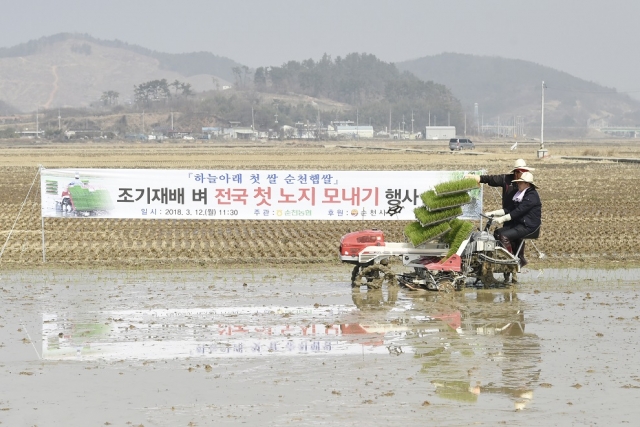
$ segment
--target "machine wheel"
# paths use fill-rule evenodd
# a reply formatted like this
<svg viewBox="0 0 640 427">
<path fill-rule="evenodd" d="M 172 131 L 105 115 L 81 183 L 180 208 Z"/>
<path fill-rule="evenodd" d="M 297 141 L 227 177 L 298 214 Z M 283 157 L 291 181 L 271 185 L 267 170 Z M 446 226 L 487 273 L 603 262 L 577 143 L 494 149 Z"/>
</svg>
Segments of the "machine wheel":
<svg viewBox="0 0 640 427">
<path fill-rule="evenodd" d="M 454 288 L 456 291 L 460 291 L 464 289 L 466 284 L 466 278 L 464 277 L 457 277 L 453 282 Z"/>
<path fill-rule="evenodd" d="M 484 288 L 499 286 L 503 286 L 505 283 L 494 278 L 494 264 L 489 262 L 483 262 L 481 269 L 481 274 L 478 278 L 482 283 Z"/>
<path fill-rule="evenodd" d="M 369 289 L 380 289 L 385 282 L 389 286 L 397 286 L 398 282 L 396 277 L 389 267 L 379 264 L 375 264 L 361 269 L 356 276 L 352 285 L 358 286 L 361 284 L 366 284 Z M 362 280 L 366 278 L 366 283 Z"/>
<path fill-rule="evenodd" d="M 356 282 L 360 269 L 360 265 L 358 264 L 356 264 L 353 269 L 352 271 L 351 278 L 351 284 L 352 288 L 360 287 L 360 283 Z"/>
<path fill-rule="evenodd" d="M 437 287 L 439 292 L 450 293 L 456 290 L 454 283 L 448 278 L 444 279 L 442 279 L 437 282 Z"/>
</svg>

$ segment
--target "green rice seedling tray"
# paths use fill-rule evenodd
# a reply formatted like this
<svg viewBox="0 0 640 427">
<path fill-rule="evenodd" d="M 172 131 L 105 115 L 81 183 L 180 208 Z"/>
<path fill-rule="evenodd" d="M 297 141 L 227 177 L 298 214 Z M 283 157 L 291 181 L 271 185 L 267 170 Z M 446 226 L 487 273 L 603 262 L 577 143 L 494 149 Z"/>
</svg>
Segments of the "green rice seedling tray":
<svg viewBox="0 0 640 427">
<path fill-rule="evenodd" d="M 456 205 L 448 206 L 440 208 L 433 208 L 431 209 L 427 207 L 427 210 L 430 212 L 436 212 L 451 208 L 460 207 L 465 206 L 463 205 L 470 203 L 468 202 L 464 203 L 463 203 Z"/>
<path fill-rule="evenodd" d="M 46 193 L 49 194 L 57 194 L 58 192 L 58 182 L 56 181 L 47 180 L 46 183 Z"/>
<path fill-rule="evenodd" d="M 434 190 L 430 190 L 419 195 L 428 211 L 435 211 L 442 210 L 462 206 L 471 202 L 471 197 L 466 192 L 462 193 L 444 196 L 440 196 L 436 195 Z"/>
<path fill-rule="evenodd" d="M 465 221 L 461 221 L 460 227 L 456 224 L 455 231 L 453 226 L 452 228 L 452 232 L 447 235 L 445 240 L 451 245 L 446 255 L 443 260 L 448 258 L 457 252 L 459 248 L 462 243 L 472 232 L 474 228 L 474 224 L 470 222 Z"/>
<path fill-rule="evenodd" d="M 421 224 L 424 227 L 437 224 L 442 222 L 449 221 L 461 215 L 462 215 L 462 209 L 459 207 L 455 207 L 450 209 L 435 211 L 437 212 L 430 212 L 425 206 L 421 206 L 413 210 L 416 218 Z"/>
<path fill-rule="evenodd" d="M 434 193 L 438 196 L 443 196 L 464 193 L 472 190 L 478 188 L 478 184 L 476 180 L 471 178 L 445 182 L 438 184 L 434 186 Z"/>
<path fill-rule="evenodd" d="M 424 227 L 417 221 L 409 224 L 404 228 L 404 236 L 415 246 L 416 246 L 442 236 L 450 230 L 450 226 L 447 222 L 443 222 L 434 226 Z"/>
<path fill-rule="evenodd" d="M 440 220 L 431 222 L 429 223 L 424 223 L 421 221 L 419 221 L 420 223 L 423 227 L 427 227 L 439 224 L 444 222 L 448 222 L 457 217 L 455 216 L 450 216 Z"/>
<path fill-rule="evenodd" d="M 451 244 L 455 236 L 459 230 L 467 221 L 462 220 L 457 218 L 450 221 L 449 224 L 451 228 L 451 233 L 449 233 L 446 237 L 445 242 Z"/>
<path fill-rule="evenodd" d="M 107 210 L 113 207 L 110 196 L 107 190 L 97 190 L 91 191 L 88 189 L 83 188 L 79 186 L 73 186 L 68 188 L 73 201 L 74 207 L 76 211 L 86 211 Z"/>
<path fill-rule="evenodd" d="M 449 232 L 450 234 L 450 230 L 447 230 L 433 236 L 428 239 L 417 245 L 413 245 L 417 248 L 421 248 L 425 247 L 425 245 L 431 242 L 441 242 L 443 236 L 446 236 Z"/>
</svg>

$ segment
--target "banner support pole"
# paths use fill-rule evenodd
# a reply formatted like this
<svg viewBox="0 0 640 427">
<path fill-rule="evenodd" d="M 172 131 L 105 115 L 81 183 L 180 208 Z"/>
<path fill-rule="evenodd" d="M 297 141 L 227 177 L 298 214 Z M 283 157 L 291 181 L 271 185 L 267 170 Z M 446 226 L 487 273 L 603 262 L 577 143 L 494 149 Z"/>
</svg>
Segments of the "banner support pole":
<svg viewBox="0 0 640 427">
<path fill-rule="evenodd" d="M 46 255 L 45 236 L 45 231 L 44 220 L 43 211 L 44 207 L 42 205 L 42 194 L 41 197 L 41 222 L 42 244 L 42 262 L 46 264 Z M 42 165 L 39 165 L 38 175 L 39 174 L 40 176 L 41 181 L 42 179 L 41 173 L 42 167 Z M 42 189 L 42 184 L 41 187 Z"/>
</svg>

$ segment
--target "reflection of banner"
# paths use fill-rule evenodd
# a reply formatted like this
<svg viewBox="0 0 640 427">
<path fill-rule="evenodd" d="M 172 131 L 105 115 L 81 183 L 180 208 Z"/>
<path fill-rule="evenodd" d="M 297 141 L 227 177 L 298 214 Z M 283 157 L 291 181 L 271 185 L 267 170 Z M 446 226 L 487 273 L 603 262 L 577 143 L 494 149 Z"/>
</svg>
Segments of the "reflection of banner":
<svg viewBox="0 0 640 427">
<path fill-rule="evenodd" d="M 251 170 L 184 170 L 70 169 L 43 169 L 41 173 L 42 213 L 43 217 L 87 217 L 157 219 L 246 219 L 309 220 L 415 220 L 413 209 L 422 205 L 419 195 L 439 183 L 462 178 L 464 171 L 343 171 Z M 481 188 L 471 191 L 472 203 L 464 208 L 464 218 L 476 217 L 482 207 Z"/>
<path fill-rule="evenodd" d="M 83 315 L 79 313 L 42 313 L 42 356 L 44 360 L 139 359 L 170 359 L 192 357 L 212 357 L 300 356 L 317 355 L 389 354 L 388 346 L 402 345 L 406 352 L 413 352 L 412 348 L 401 341 L 419 335 L 438 334 L 441 329 L 443 316 L 409 316 L 404 319 L 412 325 L 392 320 L 369 324 L 353 323 L 335 323 L 340 317 L 358 312 L 354 306 L 331 305 L 327 306 L 277 307 L 222 307 L 211 309 L 164 309 L 107 311 Z M 401 314 L 404 309 L 394 310 L 395 315 Z M 460 312 L 451 315 L 460 319 Z"/>
</svg>

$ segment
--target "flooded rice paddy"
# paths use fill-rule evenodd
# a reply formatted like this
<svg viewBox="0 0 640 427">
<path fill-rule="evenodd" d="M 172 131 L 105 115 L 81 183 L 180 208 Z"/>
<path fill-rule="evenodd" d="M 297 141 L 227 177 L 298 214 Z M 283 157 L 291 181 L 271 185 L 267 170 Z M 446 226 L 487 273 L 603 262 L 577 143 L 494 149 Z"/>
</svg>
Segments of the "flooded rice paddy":
<svg viewBox="0 0 640 427">
<path fill-rule="evenodd" d="M 99 425 L 168 426 L 281 425 L 364 426 L 373 425 L 510 426 L 559 425 L 636 425 L 640 412 L 639 269 L 597 270 L 532 270 L 521 274 L 516 288 L 481 290 L 470 288 L 452 295 L 392 288 L 377 291 L 349 288 L 349 267 L 300 267 L 178 271 L 4 270 L 0 275 L 0 424 L 10 426 L 80 426 Z"/>
</svg>

